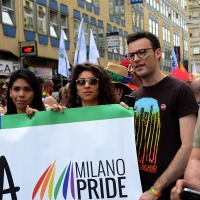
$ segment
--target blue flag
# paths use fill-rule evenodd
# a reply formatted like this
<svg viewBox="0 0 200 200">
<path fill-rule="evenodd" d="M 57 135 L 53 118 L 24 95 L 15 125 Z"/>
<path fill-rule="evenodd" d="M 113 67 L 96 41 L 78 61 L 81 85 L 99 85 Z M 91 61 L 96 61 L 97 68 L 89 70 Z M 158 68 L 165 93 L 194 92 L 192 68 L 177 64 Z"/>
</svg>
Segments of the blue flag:
<svg viewBox="0 0 200 200">
<path fill-rule="evenodd" d="M 172 69 L 176 67 L 179 67 L 176 55 L 174 49 L 174 47 L 172 47 Z"/>
<path fill-rule="evenodd" d="M 143 0 L 131 0 L 130 3 L 132 4 L 143 3 Z"/>
</svg>

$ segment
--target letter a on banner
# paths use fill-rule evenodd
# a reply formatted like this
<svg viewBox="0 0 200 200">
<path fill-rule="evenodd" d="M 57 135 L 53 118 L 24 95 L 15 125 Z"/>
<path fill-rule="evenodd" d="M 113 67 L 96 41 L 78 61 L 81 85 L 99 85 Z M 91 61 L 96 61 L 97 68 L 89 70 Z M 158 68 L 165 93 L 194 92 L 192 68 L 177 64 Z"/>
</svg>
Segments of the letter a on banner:
<svg viewBox="0 0 200 200">
<path fill-rule="evenodd" d="M 3 195 L 10 193 L 11 195 L 11 199 L 13 200 L 17 200 L 17 198 L 16 191 L 17 193 L 20 189 L 20 187 L 15 187 L 14 184 L 11 172 L 9 166 L 5 157 L 3 156 L 1 156 L 0 159 L 0 200 L 3 200 Z M 4 169 L 5 171 L 7 176 L 7 180 L 10 188 L 4 190 L 3 185 L 4 187 Z"/>
</svg>

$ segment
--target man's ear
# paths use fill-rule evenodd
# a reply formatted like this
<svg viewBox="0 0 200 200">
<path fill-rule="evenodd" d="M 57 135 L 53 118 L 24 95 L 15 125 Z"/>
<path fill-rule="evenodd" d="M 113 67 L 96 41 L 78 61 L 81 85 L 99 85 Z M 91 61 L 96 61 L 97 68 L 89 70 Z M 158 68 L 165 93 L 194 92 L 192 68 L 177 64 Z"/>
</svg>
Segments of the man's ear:
<svg viewBox="0 0 200 200">
<path fill-rule="evenodd" d="M 162 57 L 162 52 L 161 48 L 159 48 L 155 51 L 156 55 L 156 59 L 157 57 L 158 59 Z"/>
<path fill-rule="evenodd" d="M 10 96 L 12 99 L 12 91 L 10 89 Z"/>
</svg>

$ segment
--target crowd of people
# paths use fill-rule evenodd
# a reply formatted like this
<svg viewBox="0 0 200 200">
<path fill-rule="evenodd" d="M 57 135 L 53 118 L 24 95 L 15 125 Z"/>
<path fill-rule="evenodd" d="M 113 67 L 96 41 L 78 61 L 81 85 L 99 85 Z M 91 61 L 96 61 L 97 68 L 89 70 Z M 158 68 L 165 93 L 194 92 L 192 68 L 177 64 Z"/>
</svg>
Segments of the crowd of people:
<svg viewBox="0 0 200 200">
<path fill-rule="evenodd" d="M 167 76 L 160 71 L 159 62 L 162 55 L 162 50 L 158 38 L 150 32 L 138 32 L 127 35 L 128 53 L 120 64 L 110 63 L 103 67 L 90 63 L 79 64 L 74 68 L 71 80 L 68 84 L 60 89 L 59 94 L 59 101 L 51 96 L 54 88 L 54 82 L 48 79 L 42 80 L 36 77 L 32 72 L 27 69 L 21 69 L 8 75 L 3 86 L 5 99 L 1 106 L 0 113 L 4 115 L 26 113 L 31 119 L 35 112 L 48 110 L 61 111 L 63 112 L 65 108 L 71 108 L 89 106 L 94 106 L 112 104 L 120 104 L 126 108 L 129 108 L 123 101 L 125 95 L 130 95 L 136 98 L 134 110 L 135 130 L 135 135 L 138 163 L 143 193 L 139 200 L 180 200 L 180 193 L 185 186 L 200 191 L 200 173 L 198 169 L 200 165 L 200 121 L 197 122 L 198 105 L 200 101 L 200 79 L 194 80 L 191 85 L 187 82 L 173 77 Z"/>
</svg>

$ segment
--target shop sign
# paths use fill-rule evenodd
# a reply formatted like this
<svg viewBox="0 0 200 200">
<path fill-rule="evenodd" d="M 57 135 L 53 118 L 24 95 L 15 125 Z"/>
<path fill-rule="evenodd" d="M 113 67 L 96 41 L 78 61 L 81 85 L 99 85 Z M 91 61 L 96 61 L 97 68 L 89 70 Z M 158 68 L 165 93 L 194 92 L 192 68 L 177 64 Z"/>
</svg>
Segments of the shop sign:
<svg viewBox="0 0 200 200">
<path fill-rule="evenodd" d="M 20 56 L 37 56 L 37 45 L 36 41 L 28 41 L 23 42 L 20 42 Z"/>
<path fill-rule="evenodd" d="M 53 79 L 52 78 L 52 68 L 37 67 L 29 66 L 28 69 L 33 72 L 36 76 L 43 78 Z"/>
<path fill-rule="evenodd" d="M 20 63 L 18 62 L 8 61 L 4 60 L 0 60 L 0 76 L 2 75 L 6 76 L 4 75 L 8 75 L 8 74 L 17 70 L 20 69 Z"/>
<path fill-rule="evenodd" d="M 107 33 L 107 49 L 110 50 L 115 49 L 119 49 L 119 32 L 113 32 L 111 33 Z"/>
</svg>

